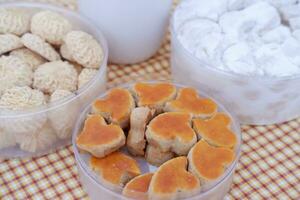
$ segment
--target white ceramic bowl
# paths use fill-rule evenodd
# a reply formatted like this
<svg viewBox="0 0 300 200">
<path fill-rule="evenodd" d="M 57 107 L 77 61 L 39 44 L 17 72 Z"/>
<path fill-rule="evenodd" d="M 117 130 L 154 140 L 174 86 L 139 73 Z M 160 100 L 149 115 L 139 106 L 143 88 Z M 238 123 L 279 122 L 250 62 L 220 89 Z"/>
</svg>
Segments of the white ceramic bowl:
<svg viewBox="0 0 300 200">
<path fill-rule="evenodd" d="M 104 54 L 104 59 L 100 67 L 98 74 L 88 83 L 82 88 L 75 92 L 76 95 L 44 106 L 37 107 L 33 109 L 25 111 L 12 111 L 8 112 L 0 111 L 0 135 L 6 137 L 10 136 L 12 132 L 20 133 L 16 135 L 21 141 L 19 143 L 6 148 L 0 149 L 0 158 L 33 157 L 43 155 L 71 143 L 71 133 L 76 121 L 77 117 L 82 109 L 88 104 L 97 96 L 106 89 L 106 76 L 108 52 L 106 41 L 101 32 L 89 21 L 74 12 L 61 8 L 44 4 L 32 3 L 10 3 L 8 4 L 0 4 L 0 8 L 22 8 L 31 10 L 33 13 L 42 10 L 50 10 L 61 14 L 71 21 L 71 22 L 76 29 L 85 31 L 91 34 L 99 41 L 103 48 Z M 50 118 L 60 120 L 65 123 L 61 128 L 66 132 L 67 138 L 54 137 L 57 135 Z M 36 150 L 27 150 L 30 147 L 35 147 L 36 145 L 40 148 Z M 36 143 L 36 138 L 42 139 L 43 142 Z M 27 130 L 34 130 L 35 133 L 29 132 Z M 26 130 L 26 135 L 21 131 Z M 43 131 L 48 135 L 42 135 Z M 21 149 L 19 144 L 22 144 L 23 148 Z M 0 144 L 2 142 L 0 136 Z M 26 150 L 21 150 L 25 148 Z"/>
<path fill-rule="evenodd" d="M 90 154 L 81 152 L 78 148 L 76 144 L 76 139 L 82 128 L 87 115 L 91 110 L 91 104 L 82 113 L 74 129 L 72 140 L 74 152 L 78 169 L 80 180 L 84 188 L 91 200 L 103 199 L 108 200 L 130 200 L 119 193 L 111 190 L 102 185 L 99 179 L 97 174 L 91 170 L 88 163 L 90 158 Z M 188 198 L 190 200 L 222 200 L 228 192 L 232 184 L 233 176 L 236 169 L 239 158 L 241 151 L 242 140 L 240 131 L 240 127 L 238 122 L 222 105 L 217 102 L 219 107 L 219 111 L 227 113 L 232 119 L 232 128 L 236 134 L 238 141 L 236 149 L 236 158 L 233 163 L 229 166 L 223 176 L 221 177 L 211 185 L 205 188 L 204 191 L 192 197 Z M 142 158 L 136 158 L 139 164 L 143 173 L 152 172 L 158 168 L 149 164 Z M 133 85 L 124 85 L 119 87 L 129 88 Z M 100 99 L 106 96 L 107 92 L 99 96 Z M 201 92 L 200 95 L 204 97 L 209 97 Z M 184 87 L 183 85 L 179 85 L 175 84 L 178 88 Z"/>
<path fill-rule="evenodd" d="M 246 124 L 263 125 L 279 123 L 291 120 L 300 116 L 300 75 L 289 77 L 282 77 L 278 78 L 257 76 L 249 76 L 230 73 L 217 69 L 192 55 L 180 42 L 175 31 L 175 22 L 173 17 L 171 25 L 171 39 L 172 43 L 171 48 L 172 49 L 171 60 L 172 72 L 174 80 L 178 82 L 194 86 L 223 103 L 228 109 L 235 113 L 241 123 Z M 176 10 L 174 16 L 176 15 Z"/>
</svg>

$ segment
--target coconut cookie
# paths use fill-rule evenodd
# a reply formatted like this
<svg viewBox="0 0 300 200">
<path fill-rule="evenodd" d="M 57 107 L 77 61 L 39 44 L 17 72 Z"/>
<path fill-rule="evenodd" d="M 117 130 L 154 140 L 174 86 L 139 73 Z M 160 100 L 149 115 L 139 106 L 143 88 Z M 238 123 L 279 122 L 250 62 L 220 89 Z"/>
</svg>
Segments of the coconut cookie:
<svg viewBox="0 0 300 200">
<path fill-rule="evenodd" d="M 78 87 L 79 89 L 86 85 L 89 82 L 94 78 L 99 71 L 95 69 L 83 68 L 78 77 Z"/>
<path fill-rule="evenodd" d="M 67 49 L 65 49 L 69 52 L 70 58 L 78 63 L 87 68 L 91 68 L 98 69 L 100 66 L 102 62 L 104 57 L 102 48 L 98 42 L 90 35 L 87 33 L 80 31 L 71 31 L 65 36 L 64 41 L 65 44 Z"/>
<path fill-rule="evenodd" d="M 122 147 L 125 143 L 126 138 L 124 133 L 122 129 L 117 125 L 112 125 L 114 124 L 107 125 L 103 117 L 99 115 L 91 115 L 86 119 L 83 130 L 78 136 L 76 142 L 80 149 L 90 152 L 94 156 L 100 158 L 106 156 Z"/>
<path fill-rule="evenodd" d="M 30 23 L 31 17 L 29 13 L 24 10 L 16 8 L 15 9 L 11 9 L 1 8 L 0 11 L 0 33 L 4 33 L 4 34 L 8 33 L 18 35 L 18 36 L 22 35 L 30 30 Z"/>
<path fill-rule="evenodd" d="M 59 61 L 55 61 L 53 62 L 49 62 L 42 65 L 38 67 L 34 73 L 34 78 L 33 87 L 42 91 L 45 93 L 52 94 L 54 91 L 59 89 L 63 90 L 67 90 L 73 92 L 77 90 L 78 74 L 74 66 L 67 62 Z"/>
<path fill-rule="evenodd" d="M 22 43 L 20 38 L 18 36 L 11 34 L 1 34 L 0 37 L 0 55 L 1 55 L 10 51 L 23 47 L 23 43 Z"/>
<path fill-rule="evenodd" d="M 26 48 L 21 48 L 10 52 L 11 57 L 12 56 L 15 56 L 21 59 L 25 62 L 31 67 L 34 72 L 38 67 L 46 62 L 46 59 L 45 59 L 41 56 Z"/>
<path fill-rule="evenodd" d="M 92 157 L 90 160 L 90 167 L 99 174 L 99 178 L 102 183 L 111 189 L 115 191 L 121 191 L 121 188 L 125 186 L 125 184 L 133 178 L 141 174 L 141 171 L 137 162 L 137 161 L 130 157 L 120 152 L 115 152 L 103 158 L 98 158 Z"/>
<path fill-rule="evenodd" d="M 127 197 L 134 199 L 143 200 L 147 200 L 148 198 L 148 192 L 149 186 L 153 176 L 153 173 L 145 173 L 147 174 L 143 174 L 134 178 L 126 184 L 126 185 L 123 190 L 122 194 Z"/>
<path fill-rule="evenodd" d="M 167 161 L 175 157 L 175 153 L 171 152 L 172 151 L 167 152 L 163 152 L 160 148 L 152 145 L 147 145 L 146 149 L 145 158 L 148 163 L 155 166 L 159 166 L 166 162 Z"/>
<path fill-rule="evenodd" d="M 160 166 L 153 176 L 149 188 L 149 199 L 158 199 L 162 200 L 177 199 L 181 199 L 189 197 L 194 195 L 200 191 L 200 184 L 199 180 L 196 176 L 191 173 L 187 171 L 188 162 L 186 157 L 179 157 L 171 160 L 167 162 Z"/>
<path fill-rule="evenodd" d="M 137 100 L 139 108 L 141 106 L 145 106 L 158 110 L 158 112 L 161 112 L 166 102 L 171 100 L 175 98 L 176 94 L 176 88 L 174 85 L 167 83 L 152 83 L 154 84 L 148 83 L 138 83 L 134 85 L 132 90 Z"/>
<path fill-rule="evenodd" d="M 147 107 L 139 107 L 132 110 L 130 118 L 130 128 L 127 139 L 127 147 L 129 151 L 132 155 L 141 156 L 143 156 L 145 152 L 146 142 L 145 135 L 146 127 L 149 122 L 153 117 L 155 111 L 150 109 Z"/>
<path fill-rule="evenodd" d="M 168 152 L 170 151 L 175 153 L 178 155 L 187 155 L 192 146 L 197 142 L 197 138 L 196 134 L 191 126 L 191 122 L 192 118 L 190 114 L 186 113 L 176 112 L 170 112 L 168 113 L 164 113 L 159 115 L 153 119 L 150 123 L 147 128 L 146 135 L 147 140 L 149 144 L 156 146 L 160 148 L 162 152 Z"/>
<path fill-rule="evenodd" d="M 31 22 L 31 32 L 34 34 L 39 36 L 51 44 L 56 45 L 60 45 L 63 43 L 63 39 L 67 33 L 71 31 L 72 27 L 71 23 L 64 17 L 61 15 L 55 12 L 49 11 L 41 11 L 33 16 Z"/>
<path fill-rule="evenodd" d="M 26 33 L 26 34 L 22 36 L 22 41 L 25 47 L 38 54 L 44 58 L 50 61 L 56 61 L 61 59 L 61 57 L 60 56 L 52 46 L 40 37 L 36 35 L 28 33 Z"/>
<path fill-rule="evenodd" d="M 193 121 L 193 125 L 199 139 L 203 138 L 205 140 L 211 145 L 219 147 L 234 148 L 237 143 L 237 138 L 233 131 L 231 129 L 231 118 L 227 115 L 224 113 L 217 113 L 213 118 L 205 120 L 203 119 L 194 119 Z"/>
<path fill-rule="evenodd" d="M 207 98 L 200 98 L 196 90 L 192 88 L 184 88 L 179 90 L 176 100 L 171 101 L 167 103 L 165 110 L 167 111 L 171 111 L 186 112 L 190 113 L 195 117 L 205 118 L 212 117 L 217 111 L 218 107 L 216 103 L 212 100 Z"/>
<path fill-rule="evenodd" d="M 204 181 L 211 181 L 216 179 L 223 175 L 226 167 L 230 165 L 234 160 L 235 156 L 235 154 L 231 149 L 214 147 L 209 145 L 205 140 L 200 140 L 191 150 L 189 153 L 188 157 L 189 163 L 189 171 L 196 175 L 199 178 Z"/>
<path fill-rule="evenodd" d="M 134 99 L 133 98 L 131 94 L 128 90 L 119 88 L 116 88 L 111 90 L 104 99 L 99 99 L 94 102 L 92 108 L 92 113 L 99 114 L 100 114 L 108 121 L 115 124 L 118 124 L 123 128 L 127 127 L 129 123 L 130 114 L 133 109 L 134 109 L 135 105 Z"/>
</svg>

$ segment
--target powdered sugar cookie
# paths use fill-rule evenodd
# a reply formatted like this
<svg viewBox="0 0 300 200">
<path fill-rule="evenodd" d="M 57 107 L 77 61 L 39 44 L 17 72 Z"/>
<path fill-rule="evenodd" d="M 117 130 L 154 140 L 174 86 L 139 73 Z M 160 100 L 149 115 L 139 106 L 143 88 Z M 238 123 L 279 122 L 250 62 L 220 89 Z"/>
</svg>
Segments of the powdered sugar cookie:
<svg viewBox="0 0 300 200">
<path fill-rule="evenodd" d="M 60 56 L 51 45 L 38 36 L 33 34 L 27 33 L 26 34 L 22 36 L 22 41 L 24 45 L 25 46 L 29 49 L 40 55 L 46 59 L 50 61 L 54 61 L 62 59 L 60 57 Z"/>
<path fill-rule="evenodd" d="M 95 77 L 98 72 L 99 71 L 95 69 L 85 68 L 84 68 L 79 75 L 78 80 L 78 86 L 79 90 L 81 88 L 91 80 Z"/>
<path fill-rule="evenodd" d="M 19 36 L 27 32 L 29 32 L 30 28 L 30 23 L 31 17 L 29 13 L 21 9 L 9 9 L 1 8 L 0 11 L 0 33 L 9 33 L 17 35 L 19 35 Z"/>
<path fill-rule="evenodd" d="M 30 66 L 20 58 L 13 56 L 4 56 L 0 57 L 0 96 L 7 89 L 11 88 L 15 86 L 30 86 L 32 83 L 33 73 Z"/>
<path fill-rule="evenodd" d="M 11 52 L 10 55 L 18 57 L 27 63 L 32 69 L 34 72 L 37 68 L 37 67 L 45 63 L 46 61 L 46 59 L 45 59 L 39 55 L 30 50 L 26 48 L 20 48 L 22 49 L 17 49 Z"/>
<path fill-rule="evenodd" d="M 75 62 L 75 60 L 73 59 L 71 54 L 66 45 L 67 44 L 62 44 L 60 48 L 60 53 L 63 58 L 72 62 Z"/>
<path fill-rule="evenodd" d="M 58 89 L 67 90 L 73 92 L 77 90 L 77 83 L 78 75 L 76 69 L 70 63 L 61 61 L 56 61 L 52 62 L 49 62 L 42 65 L 38 67 L 34 74 L 34 78 L 33 87 L 42 91 L 45 93 L 52 93 L 56 90 Z"/>
<path fill-rule="evenodd" d="M 66 18 L 59 14 L 51 11 L 41 11 L 33 16 L 31 22 L 31 32 L 34 34 L 39 36 L 51 44 L 56 45 L 61 45 L 63 41 L 63 37 L 72 29 L 72 25 L 71 24 Z"/>
<path fill-rule="evenodd" d="M 78 63 L 85 67 L 90 68 L 95 68 L 95 69 L 99 68 L 103 59 L 103 52 L 102 48 L 98 42 L 90 35 L 87 33 L 80 31 L 72 31 L 68 33 L 64 39 L 64 41 L 73 59 Z"/>
<path fill-rule="evenodd" d="M 0 35 L 0 55 L 6 53 L 15 49 L 21 48 L 23 45 L 20 38 L 18 36 L 11 34 L 4 34 Z"/>
</svg>

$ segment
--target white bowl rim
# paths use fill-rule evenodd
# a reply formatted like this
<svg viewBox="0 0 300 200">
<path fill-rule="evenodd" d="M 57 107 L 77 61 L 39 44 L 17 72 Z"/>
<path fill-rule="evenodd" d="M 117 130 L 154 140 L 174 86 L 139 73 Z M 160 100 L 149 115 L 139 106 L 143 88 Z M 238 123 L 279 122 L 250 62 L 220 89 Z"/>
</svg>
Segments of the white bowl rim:
<svg viewBox="0 0 300 200">
<path fill-rule="evenodd" d="M 215 101 L 220 109 L 228 115 L 233 119 L 232 126 L 237 132 L 236 133 L 239 143 L 238 147 L 236 149 L 236 157 L 235 159 L 226 171 L 226 174 L 219 180 L 215 183 L 213 187 L 212 187 L 206 191 L 196 195 L 184 199 L 196 198 L 200 198 L 209 193 L 227 179 L 236 169 L 238 163 L 241 156 L 242 150 L 242 136 L 240 124 L 238 120 L 235 115 L 227 110 L 227 108 L 211 97 L 202 92 L 197 89 L 199 95 L 203 97 L 210 98 Z M 88 171 L 89 168 L 84 162 L 81 158 L 78 148 L 76 144 L 76 140 L 78 133 L 82 127 L 82 123 L 86 117 L 86 115 L 90 109 L 92 105 L 88 105 L 82 112 L 78 118 L 72 134 L 72 146 L 76 161 L 79 166 L 88 178 L 93 181 L 96 185 L 110 194 L 124 200 L 129 200 L 131 199 L 111 190 L 104 186 L 94 177 L 90 171 Z M 122 84 L 117 86 L 113 88 L 123 88 L 127 89 L 131 86 L 137 82 L 131 83 Z M 178 88 L 183 88 L 188 86 L 181 84 L 175 83 L 174 81 L 170 82 Z M 111 88 L 97 97 L 96 99 L 105 97 L 112 88 Z M 141 81 L 139 82 L 148 83 L 169 82 L 171 81 L 163 81 Z"/>
<path fill-rule="evenodd" d="M 35 107 L 31 109 L 16 111 L 4 110 L 2 112 L 0 108 L 0 121 L 2 117 L 3 118 L 18 118 L 41 114 L 58 108 L 65 105 L 75 101 L 92 87 L 93 87 L 96 81 L 104 75 L 105 76 L 107 66 L 108 56 L 108 47 L 107 42 L 103 34 L 96 25 L 95 25 L 87 18 L 71 10 L 61 7 L 44 3 L 19 2 L 12 2 L 8 3 L 0 3 L 0 8 L 12 8 L 16 7 L 23 8 L 28 8 L 41 9 L 48 10 L 57 11 L 61 13 L 66 13 L 72 17 L 77 19 L 83 23 L 95 32 L 101 41 L 97 41 L 101 44 L 103 51 L 103 60 L 98 71 L 97 75 L 83 87 L 75 91 L 75 95 L 53 102 L 55 103 L 50 103 L 40 106 Z M 5 111 L 5 114 L 1 113 Z"/>
<path fill-rule="evenodd" d="M 172 40 L 175 40 L 176 42 L 188 57 L 195 62 L 200 64 L 199 67 L 207 69 L 217 73 L 235 78 L 247 80 L 252 81 L 258 81 L 256 80 L 267 82 L 283 81 L 287 81 L 300 80 L 300 74 L 298 74 L 290 76 L 277 76 L 279 77 L 274 76 L 254 75 L 249 75 L 241 74 L 224 70 L 217 68 L 211 66 L 211 64 L 199 59 L 186 49 L 178 39 L 177 34 L 175 30 L 175 16 L 178 11 L 178 7 L 185 2 L 181 1 L 177 6 L 174 11 L 170 20 L 170 31 Z"/>
</svg>

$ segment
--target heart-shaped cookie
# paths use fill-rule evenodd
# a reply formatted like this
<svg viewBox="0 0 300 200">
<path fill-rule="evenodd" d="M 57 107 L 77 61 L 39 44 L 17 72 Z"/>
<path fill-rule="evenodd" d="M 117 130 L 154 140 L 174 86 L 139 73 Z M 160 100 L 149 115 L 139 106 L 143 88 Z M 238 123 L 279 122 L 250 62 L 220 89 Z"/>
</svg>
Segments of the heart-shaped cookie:
<svg viewBox="0 0 300 200">
<path fill-rule="evenodd" d="M 159 167 L 152 178 L 149 188 L 149 199 L 158 199 L 162 200 L 177 199 L 186 198 L 194 195 L 200 191 L 200 181 L 196 176 L 191 173 L 187 171 L 187 166 L 188 162 L 186 157 L 177 157 L 165 163 Z"/>
<path fill-rule="evenodd" d="M 153 119 L 150 123 L 147 128 L 146 135 L 147 141 L 152 145 L 160 148 L 162 152 L 168 152 L 170 151 L 175 153 L 178 155 L 187 155 L 192 146 L 197 142 L 197 137 L 194 131 L 191 126 L 191 120 L 192 118 L 190 114 L 181 112 L 170 112 L 168 113 L 164 113 L 159 115 Z"/>
<path fill-rule="evenodd" d="M 237 138 L 233 131 L 231 129 L 231 118 L 227 115 L 224 113 L 217 113 L 213 118 L 204 120 L 205 119 L 194 119 L 193 122 L 193 126 L 197 134 L 199 139 L 202 138 L 208 142 L 210 144 L 215 146 L 220 147 L 234 148 L 237 143 Z"/>
<path fill-rule="evenodd" d="M 217 111 L 218 107 L 216 103 L 212 100 L 207 98 L 200 98 L 196 90 L 192 88 L 184 88 L 179 90 L 178 95 L 176 99 L 167 103 L 165 109 L 167 111 L 171 111 L 186 112 L 190 113 L 195 117 L 207 118 L 213 116 Z"/>
<path fill-rule="evenodd" d="M 188 157 L 189 163 L 189 171 L 198 176 L 201 180 L 208 181 L 214 180 L 218 178 L 223 174 L 226 167 L 227 166 L 233 162 L 235 157 L 235 153 L 230 149 L 219 147 L 215 147 L 211 146 L 204 140 L 200 140 L 191 150 L 189 153 Z"/>
<path fill-rule="evenodd" d="M 120 88 L 116 88 L 112 90 L 107 94 L 106 98 L 97 100 L 93 103 L 92 110 L 93 113 L 102 115 L 107 121 L 116 124 L 118 124 L 123 128 L 127 127 L 128 125 L 131 111 L 133 110 L 135 106 L 135 102 L 131 94 L 128 90 Z"/>
<path fill-rule="evenodd" d="M 117 151 L 103 158 L 99 158 L 93 157 L 90 160 L 90 167 L 99 174 L 99 178 L 102 183 L 111 189 L 115 191 L 121 191 L 125 184 L 133 178 L 141 174 L 141 172 L 138 164 L 137 161 L 130 157 L 122 153 Z"/>
<path fill-rule="evenodd" d="M 176 94 L 176 88 L 174 85 L 167 83 L 138 83 L 134 85 L 133 90 L 134 95 L 135 94 L 136 98 L 138 101 L 138 106 L 145 106 L 156 109 L 159 112 L 161 112 L 166 102 L 171 100 L 175 98 Z"/>
<path fill-rule="evenodd" d="M 117 125 L 107 125 L 103 117 L 99 115 L 90 115 L 86 120 L 82 132 L 78 136 L 76 142 L 77 146 L 82 150 L 89 152 L 96 157 L 101 158 L 117 150 L 125 144 L 125 135 L 122 129 Z"/>
<path fill-rule="evenodd" d="M 126 184 L 126 185 L 123 190 L 123 195 L 130 198 L 140 200 L 147 200 L 148 198 L 148 192 L 149 186 L 153 176 L 153 173 L 145 173 L 147 174 L 143 174 L 134 178 Z"/>
</svg>

